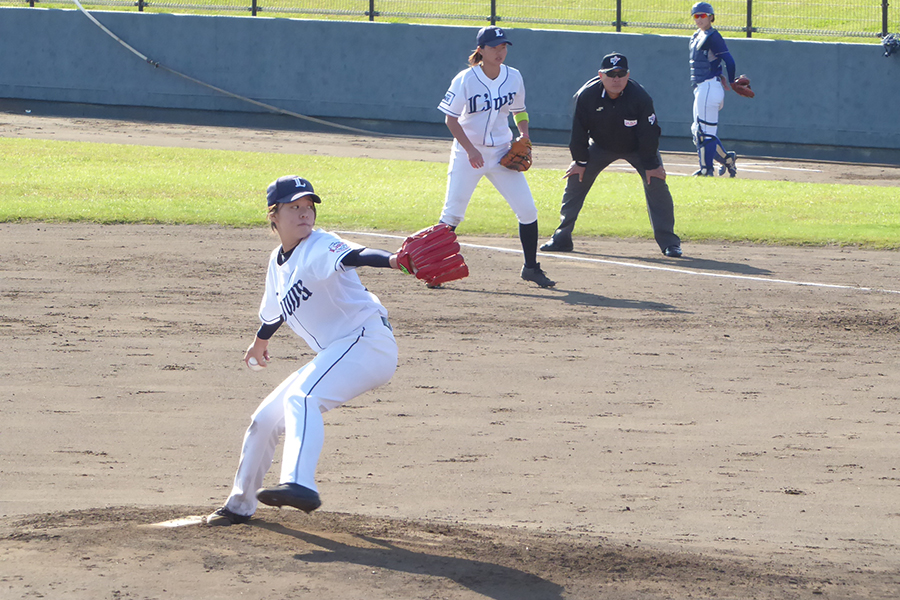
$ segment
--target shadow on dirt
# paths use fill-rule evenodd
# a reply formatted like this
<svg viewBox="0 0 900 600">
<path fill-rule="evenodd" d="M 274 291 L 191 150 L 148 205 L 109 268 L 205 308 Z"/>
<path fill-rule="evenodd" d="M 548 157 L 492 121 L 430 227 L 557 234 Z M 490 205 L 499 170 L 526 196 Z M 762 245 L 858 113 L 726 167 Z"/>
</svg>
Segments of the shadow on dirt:
<svg viewBox="0 0 900 600">
<path fill-rule="evenodd" d="M 312 563 L 345 563 L 430 577 L 437 577 L 453 581 L 487 598 L 498 600 L 518 600 L 525 598 L 540 600 L 562 599 L 564 587 L 525 571 L 476 559 L 445 556 L 425 551 L 404 548 L 382 539 L 360 534 L 353 536 L 363 544 L 357 545 L 347 544 L 312 533 L 289 528 L 281 524 L 252 521 L 252 525 L 277 533 L 293 537 L 323 549 L 294 555 L 295 559 Z"/>
</svg>

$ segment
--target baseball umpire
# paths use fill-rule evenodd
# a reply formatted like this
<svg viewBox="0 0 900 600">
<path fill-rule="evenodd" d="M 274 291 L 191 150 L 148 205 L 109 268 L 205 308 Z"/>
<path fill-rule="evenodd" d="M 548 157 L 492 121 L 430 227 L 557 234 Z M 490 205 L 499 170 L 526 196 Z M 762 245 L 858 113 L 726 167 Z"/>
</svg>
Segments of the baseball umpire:
<svg viewBox="0 0 900 600">
<path fill-rule="evenodd" d="M 666 175 L 658 148 L 661 131 L 654 110 L 652 99 L 642 86 L 630 78 L 627 58 L 616 51 L 604 57 L 598 75 L 584 84 L 575 95 L 575 111 L 569 147 L 573 160 L 566 172 L 567 183 L 562 200 L 560 225 L 550 240 L 541 246 L 541 250 L 549 252 L 568 252 L 573 250 L 572 232 L 587 195 L 599 173 L 615 160 L 624 159 L 636 169 L 643 181 L 647 207 L 656 242 L 667 257 L 682 257 L 681 240 L 674 232 L 674 210 L 672 197 L 665 180 Z"/>
</svg>

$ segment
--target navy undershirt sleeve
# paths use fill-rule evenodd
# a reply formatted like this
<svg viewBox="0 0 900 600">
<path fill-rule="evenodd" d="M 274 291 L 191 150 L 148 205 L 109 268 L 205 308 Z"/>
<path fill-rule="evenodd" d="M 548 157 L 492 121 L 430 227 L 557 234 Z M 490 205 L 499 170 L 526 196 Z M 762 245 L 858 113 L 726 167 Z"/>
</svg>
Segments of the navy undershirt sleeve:
<svg viewBox="0 0 900 600">
<path fill-rule="evenodd" d="M 392 253 L 384 250 L 367 248 L 363 248 L 353 250 L 347 253 L 341 261 L 344 266 L 351 267 L 367 266 L 385 268 L 390 268 L 390 259 Z"/>
<path fill-rule="evenodd" d="M 284 321 L 282 316 L 277 322 L 269 324 L 262 324 L 256 335 L 259 339 L 266 340 L 270 339 L 278 329 Z"/>
</svg>

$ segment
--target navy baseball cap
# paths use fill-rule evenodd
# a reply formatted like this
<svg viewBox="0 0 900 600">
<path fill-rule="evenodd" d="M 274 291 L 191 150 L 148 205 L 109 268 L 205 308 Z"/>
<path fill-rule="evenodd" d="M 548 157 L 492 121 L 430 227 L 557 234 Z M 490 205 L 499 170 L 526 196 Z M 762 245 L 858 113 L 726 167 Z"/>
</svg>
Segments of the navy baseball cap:
<svg viewBox="0 0 900 600">
<path fill-rule="evenodd" d="M 627 58 L 620 53 L 614 52 L 603 57 L 599 71 L 605 73 L 615 69 L 619 69 L 628 71 L 628 65 Z"/>
<path fill-rule="evenodd" d="M 508 40 L 504 31 L 500 27 L 494 26 L 487 26 L 479 30 L 476 39 L 476 43 L 478 47 L 487 46 L 493 47 L 502 44 L 506 44 L 513 45 Z"/>
<path fill-rule="evenodd" d="M 288 175 L 279 178 L 268 186 L 267 191 L 267 203 L 269 207 L 279 203 L 289 203 L 304 197 L 308 197 L 315 203 L 321 203 L 321 200 L 314 192 L 312 184 L 307 180 L 295 175 Z"/>
<path fill-rule="evenodd" d="M 693 5 L 691 13 L 692 16 L 699 13 L 705 13 L 709 15 L 715 15 L 712 5 L 706 2 L 698 2 Z"/>
</svg>

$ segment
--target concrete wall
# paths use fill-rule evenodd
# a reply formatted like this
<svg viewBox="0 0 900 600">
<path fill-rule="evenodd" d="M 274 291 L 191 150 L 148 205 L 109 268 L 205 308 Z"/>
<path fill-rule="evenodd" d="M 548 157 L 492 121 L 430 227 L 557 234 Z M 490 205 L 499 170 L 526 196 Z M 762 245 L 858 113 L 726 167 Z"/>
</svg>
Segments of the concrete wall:
<svg viewBox="0 0 900 600">
<path fill-rule="evenodd" d="M 233 93 L 302 114 L 380 128 L 446 133 L 437 106 L 453 75 L 463 68 L 474 43 L 475 28 L 358 22 L 336 22 L 272 18 L 92 12 L 104 26 L 153 61 Z M 900 56 L 884 57 L 881 45 L 727 39 L 740 71 L 750 74 L 757 97 L 751 101 L 729 93 L 720 123 L 720 135 L 736 147 L 757 148 L 763 153 L 804 156 L 816 151 L 824 157 L 896 162 L 900 156 Z M 133 107 L 263 114 L 266 110 L 218 93 L 145 62 L 100 29 L 79 11 L 0 7 L 0 98 L 109 107 Z M 615 50 L 627 54 L 633 76 L 652 94 L 669 149 L 690 149 L 691 91 L 688 81 L 687 36 L 520 30 L 507 31 L 513 44 L 507 62 L 524 73 L 531 124 L 550 141 L 564 144 L 571 121 L 572 94 L 595 73 L 602 55 Z"/>
</svg>

